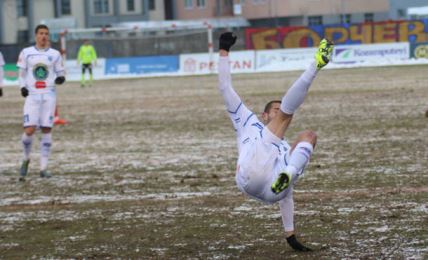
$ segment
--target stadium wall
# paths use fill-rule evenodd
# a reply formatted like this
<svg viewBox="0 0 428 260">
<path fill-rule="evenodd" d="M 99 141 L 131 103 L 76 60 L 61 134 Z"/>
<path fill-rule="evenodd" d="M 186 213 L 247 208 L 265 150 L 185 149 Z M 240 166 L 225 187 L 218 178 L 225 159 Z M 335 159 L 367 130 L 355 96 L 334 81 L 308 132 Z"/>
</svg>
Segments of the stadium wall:
<svg viewBox="0 0 428 260">
<path fill-rule="evenodd" d="M 131 78 L 165 76 L 180 76 L 209 74 L 217 72 L 217 60 L 218 54 L 200 53 L 198 54 L 166 55 L 160 56 L 145 56 L 126 58 L 116 58 L 98 59 L 93 71 L 95 80 L 121 78 Z M 331 69 L 340 68 L 381 66 L 422 64 L 428 64 L 428 42 L 418 43 L 402 42 L 398 43 L 367 44 L 359 45 L 336 45 L 332 57 L 332 62 L 327 68 Z M 304 70 L 313 59 L 316 48 L 297 48 L 294 49 L 256 50 L 236 51 L 232 52 L 230 57 L 232 73 L 244 73 Z M 67 60 L 66 65 L 67 77 L 68 81 L 80 81 L 81 67 L 77 65 L 76 60 Z M 18 71 L 15 64 L 5 64 L 5 85 L 17 85 Z"/>
</svg>

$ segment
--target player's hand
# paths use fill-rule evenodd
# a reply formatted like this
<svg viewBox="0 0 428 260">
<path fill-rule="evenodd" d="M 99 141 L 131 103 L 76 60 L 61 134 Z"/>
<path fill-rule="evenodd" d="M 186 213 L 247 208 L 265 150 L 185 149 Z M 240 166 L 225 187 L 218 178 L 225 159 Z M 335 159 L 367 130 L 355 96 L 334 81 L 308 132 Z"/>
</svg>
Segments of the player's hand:
<svg viewBox="0 0 428 260">
<path fill-rule="evenodd" d="M 65 82 L 65 77 L 64 76 L 60 76 L 55 79 L 55 84 L 61 85 L 62 84 Z"/>
<path fill-rule="evenodd" d="M 21 87 L 21 94 L 25 99 L 29 94 L 29 92 L 27 88 L 25 87 Z"/>
<path fill-rule="evenodd" d="M 311 251 L 313 250 L 303 245 L 298 241 L 297 240 L 294 234 L 289 237 L 287 237 L 287 241 L 290 246 L 296 251 L 302 251 L 304 252 Z"/>
<path fill-rule="evenodd" d="M 221 35 L 219 39 L 219 48 L 220 50 L 224 50 L 229 52 L 230 48 L 235 44 L 237 37 L 231 32 L 226 32 L 222 34 Z"/>
</svg>

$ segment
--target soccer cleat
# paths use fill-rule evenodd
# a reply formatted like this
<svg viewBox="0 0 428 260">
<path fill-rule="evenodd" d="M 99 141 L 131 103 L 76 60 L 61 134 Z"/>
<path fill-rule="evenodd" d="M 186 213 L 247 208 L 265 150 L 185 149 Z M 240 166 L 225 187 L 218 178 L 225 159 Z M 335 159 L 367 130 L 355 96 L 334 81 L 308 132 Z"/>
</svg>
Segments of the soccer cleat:
<svg viewBox="0 0 428 260">
<path fill-rule="evenodd" d="M 25 181 L 25 178 L 28 172 L 28 167 L 30 162 L 29 158 L 28 160 L 23 160 L 20 170 L 20 176 L 19 181 Z"/>
<path fill-rule="evenodd" d="M 287 189 L 291 181 L 291 176 L 290 174 L 286 172 L 282 172 L 271 186 L 271 190 L 276 194 L 277 194 Z"/>
<path fill-rule="evenodd" d="M 42 170 L 41 172 L 40 170 L 40 177 L 43 178 L 49 178 L 53 176 L 46 170 Z"/>
<path fill-rule="evenodd" d="M 320 69 L 327 65 L 331 59 L 331 57 L 333 49 L 334 44 L 326 39 L 322 39 L 320 43 L 317 51 L 315 55 L 316 63 L 318 69 Z"/>
</svg>

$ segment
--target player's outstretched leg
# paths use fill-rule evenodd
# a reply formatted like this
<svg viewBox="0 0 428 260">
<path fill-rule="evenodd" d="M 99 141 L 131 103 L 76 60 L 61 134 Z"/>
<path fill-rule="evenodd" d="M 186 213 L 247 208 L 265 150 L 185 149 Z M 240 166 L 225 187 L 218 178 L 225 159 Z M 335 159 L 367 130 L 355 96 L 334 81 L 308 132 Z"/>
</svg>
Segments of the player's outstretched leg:
<svg viewBox="0 0 428 260">
<path fill-rule="evenodd" d="M 41 168 L 40 173 L 40 177 L 50 178 L 52 176 L 51 175 L 47 170 L 48 161 L 51 150 L 52 140 L 52 135 L 49 131 L 49 133 L 44 133 L 42 134 L 41 143 L 41 148 L 40 146 L 41 151 L 40 166 Z"/>
<path fill-rule="evenodd" d="M 27 176 L 29 163 L 30 163 L 30 156 L 32 145 L 33 136 L 31 135 L 26 135 L 28 134 L 24 132 L 22 136 L 21 141 L 23 146 L 24 156 L 21 166 L 20 170 L 20 174 L 19 181 L 25 181 L 25 177 Z"/>
<path fill-rule="evenodd" d="M 291 122 L 293 115 L 303 102 L 311 85 L 319 70 L 328 64 L 331 59 L 333 48 L 333 44 L 324 38 L 320 43 L 317 51 L 315 55 L 315 62 L 310 65 L 309 67 L 290 88 L 282 100 L 279 113 L 267 126 L 273 134 L 280 138 L 284 136 L 286 130 Z M 289 169 L 285 172 L 280 174 L 271 186 L 271 190 L 275 193 L 279 193 L 287 188 L 296 173 L 300 172 L 303 166 L 297 166 L 298 169 L 290 170 Z M 296 156 L 299 155 L 298 158 L 305 158 L 309 159 L 312 153 L 314 144 L 309 141 L 300 143 L 296 146 L 296 151 Z"/>
</svg>

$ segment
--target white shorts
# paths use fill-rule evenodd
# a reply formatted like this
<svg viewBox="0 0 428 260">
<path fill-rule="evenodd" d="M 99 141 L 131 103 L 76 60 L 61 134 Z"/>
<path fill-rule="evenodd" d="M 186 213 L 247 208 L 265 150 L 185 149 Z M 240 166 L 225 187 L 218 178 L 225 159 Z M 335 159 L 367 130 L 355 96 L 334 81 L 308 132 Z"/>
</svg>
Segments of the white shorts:
<svg viewBox="0 0 428 260">
<path fill-rule="evenodd" d="M 254 198 L 267 203 L 274 203 L 284 198 L 289 193 L 289 188 L 278 194 L 271 191 L 271 185 L 274 182 L 285 165 L 281 160 L 286 160 L 287 162 L 290 155 L 290 148 L 285 152 L 281 152 L 277 145 L 281 140 L 270 132 L 267 127 L 264 127 L 261 138 L 254 139 L 250 145 L 250 149 L 247 149 L 240 157 L 238 161 L 238 167 L 236 177 L 237 186 L 238 186 L 240 190 Z"/>
<path fill-rule="evenodd" d="M 56 95 L 51 93 L 45 94 L 35 94 L 27 96 L 25 102 L 24 107 L 23 126 L 26 127 L 32 126 L 41 127 L 52 128 L 54 123 L 54 117 L 56 105 Z"/>
</svg>

